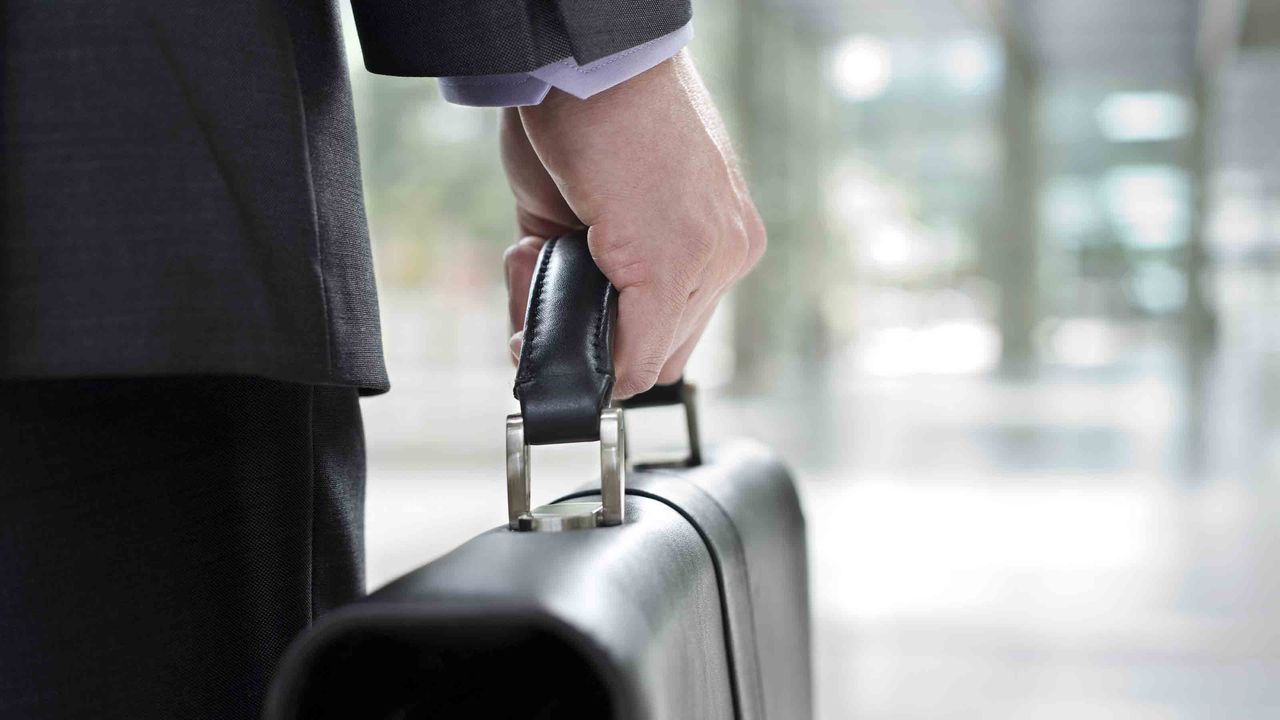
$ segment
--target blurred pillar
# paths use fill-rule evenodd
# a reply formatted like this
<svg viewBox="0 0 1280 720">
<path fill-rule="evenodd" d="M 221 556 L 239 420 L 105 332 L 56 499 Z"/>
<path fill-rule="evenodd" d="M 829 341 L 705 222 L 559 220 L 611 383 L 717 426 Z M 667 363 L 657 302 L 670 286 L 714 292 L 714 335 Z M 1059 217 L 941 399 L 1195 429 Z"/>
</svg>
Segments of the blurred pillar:
<svg viewBox="0 0 1280 720">
<path fill-rule="evenodd" d="M 1181 260 L 1187 290 L 1185 302 L 1179 320 L 1182 347 L 1183 435 L 1179 444 L 1180 463 L 1176 466 L 1186 481 L 1202 480 L 1208 451 L 1204 419 L 1208 408 L 1207 361 L 1213 342 L 1215 324 L 1205 296 L 1204 285 L 1209 269 L 1205 249 L 1208 194 L 1209 150 L 1211 111 L 1205 76 L 1202 71 L 1196 73 L 1193 82 L 1194 129 L 1186 145 L 1184 165 L 1190 182 L 1189 232 Z"/>
<path fill-rule="evenodd" d="M 1203 480 L 1209 457 L 1206 421 L 1210 408 L 1209 358 L 1216 341 L 1217 323 L 1206 289 L 1211 268 L 1207 252 L 1208 211 L 1210 199 L 1210 177 L 1214 164 L 1214 139 L 1218 135 L 1216 81 L 1223 69 L 1234 57 L 1243 29 L 1246 0 L 1206 0 L 1201 5 L 1196 38 L 1196 57 L 1191 75 L 1194 127 L 1186 145 L 1185 166 L 1191 187 L 1188 240 L 1181 260 L 1188 294 L 1179 321 L 1182 332 L 1184 409 L 1183 436 L 1180 445 L 1183 476 L 1189 480 Z"/>
<path fill-rule="evenodd" d="M 1003 149 L 998 187 L 995 250 L 991 258 L 990 272 L 999 289 L 998 323 L 1002 341 L 1001 371 L 1019 375 L 1029 370 L 1034 362 L 1033 336 L 1038 316 L 1038 209 L 1040 184 L 1035 109 L 1038 93 L 1036 72 L 1029 54 L 1019 47 L 1007 27 L 1003 33 L 1005 69 L 999 104 L 999 126 Z"/>
<path fill-rule="evenodd" d="M 734 388 L 761 393 L 797 377 L 811 377 L 803 368 L 826 354 L 821 306 L 828 248 L 823 216 L 823 183 L 827 175 L 825 159 L 830 153 L 824 59 L 826 44 L 794 14 L 781 14 L 769 0 L 738 0 L 733 71 L 735 139 L 754 198 L 762 214 L 769 236 L 769 251 L 759 267 L 734 292 Z"/>
<path fill-rule="evenodd" d="M 1182 261 L 1186 279 L 1187 293 L 1182 315 L 1183 339 L 1189 356 L 1197 358 L 1207 353 L 1213 346 L 1216 333 L 1216 321 L 1204 288 L 1210 269 L 1206 246 L 1210 175 L 1212 149 L 1210 145 L 1214 129 L 1214 109 L 1211 72 L 1201 68 L 1193 80 L 1194 127 L 1187 146 L 1185 165 L 1191 186 L 1191 204 L 1189 216 L 1189 234 Z"/>
</svg>

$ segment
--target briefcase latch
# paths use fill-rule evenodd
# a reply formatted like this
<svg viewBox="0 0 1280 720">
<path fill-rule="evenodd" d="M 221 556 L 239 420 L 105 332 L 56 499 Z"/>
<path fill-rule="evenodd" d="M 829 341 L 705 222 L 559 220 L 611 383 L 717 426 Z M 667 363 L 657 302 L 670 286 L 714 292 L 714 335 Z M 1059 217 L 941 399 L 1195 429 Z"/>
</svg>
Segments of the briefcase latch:
<svg viewBox="0 0 1280 720">
<path fill-rule="evenodd" d="M 525 441 L 522 415 L 517 414 L 508 415 L 506 423 L 506 462 L 509 528 L 518 531 L 564 531 L 622 524 L 624 517 L 624 499 L 627 463 L 624 414 L 621 408 L 609 407 L 600 413 L 600 429 L 601 492 L 599 501 L 571 501 L 555 503 L 531 509 L 530 448 Z"/>
</svg>

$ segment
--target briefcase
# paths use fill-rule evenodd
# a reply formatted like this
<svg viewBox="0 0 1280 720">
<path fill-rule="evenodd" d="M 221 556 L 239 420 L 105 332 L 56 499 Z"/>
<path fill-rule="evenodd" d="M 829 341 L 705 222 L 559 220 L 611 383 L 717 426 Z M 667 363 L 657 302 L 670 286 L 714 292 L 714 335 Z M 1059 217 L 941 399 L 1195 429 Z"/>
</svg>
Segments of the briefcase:
<svg viewBox="0 0 1280 720">
<path fill-rule="evenodd" d="M 610 402 L 613 381 L 612 352 L 617 294 L 591 259 L 584 232 L 549 240 L 538 259 L 515 386 L 522 413 L 507 418 L 507 523 L 322 619 L 295 642 L 280 665 L 268 699 L 266 719 L 591 718 L 630 720 L 805 720 L 812 715 L 810 637 L 805 527 L 796 489 L 785 467 L 765 448 L 745 442 L 704 450 L 699 446 L 694 389 L 683 382 L 653 390 L 619 405 Z M 529 445 L 599 441 L 601 483 L 537 508 L 531 508 Z M 681 461 L 647 465 L 628 461 L 625 415 L 632 408 L 663 404 L 682 405 L 689 430 L 689 456 Z"/>
</svg>

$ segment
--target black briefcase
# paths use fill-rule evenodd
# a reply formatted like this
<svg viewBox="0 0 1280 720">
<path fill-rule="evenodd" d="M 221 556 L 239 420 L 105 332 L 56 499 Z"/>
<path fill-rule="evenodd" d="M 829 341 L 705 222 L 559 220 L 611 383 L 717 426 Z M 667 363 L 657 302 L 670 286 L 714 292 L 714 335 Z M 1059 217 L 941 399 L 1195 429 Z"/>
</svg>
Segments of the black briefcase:
<svg viewBox="0 0 1280 720">
<path fill-rule="evenodd" d="M 522 412 L 507 420 L 508 522 L 325 618 L 295 642 L 280 666 L 268 702 L 266 719 L 586 718 L 712 720 L 805 720 L 812 715 L 809 614 L 804 521 L 793 483 L 785 468 L 765 448 L 744 443 L 700 451 L 692 387 L 681 383 L 656 389 L 618 407 L 611 406 L 613 325 L 617 295 L 591 260 L 583 232 L 548 241 L 538 261 L 515 388 Z M 535 509 L 530 507 L 529 445 L 600 441 L 602 484 Z M 683 404 L 690 431 L 690 455 L 685 461 L 651 466 L 628 464 L 624 408 L 658 404 Z"/>
</svg>

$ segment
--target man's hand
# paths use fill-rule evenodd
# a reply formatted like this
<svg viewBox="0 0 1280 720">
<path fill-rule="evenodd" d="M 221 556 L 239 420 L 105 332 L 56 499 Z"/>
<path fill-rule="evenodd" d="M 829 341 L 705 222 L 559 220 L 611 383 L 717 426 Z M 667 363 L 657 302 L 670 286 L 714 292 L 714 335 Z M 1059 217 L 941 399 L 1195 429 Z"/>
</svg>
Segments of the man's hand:
<svg viewBox="0 0 1280 720">
<path fill-rule="evenodd" d="M 719 116 L 685 52 L 616 87 L 583 101 L 553 89 L 541 105 L 503 111 L 502 157 L 515 196 L 521 239 L 505 257 L 512 328 L 521 331 L 537 253 L 545 239 L 571 229 L 589 226 L 588 244 L 596 263 L 620 292 L 615 364 L 617 375 L 614 397 L 622 399 L 678 378 L 722 295 L 761 259 L 766 243 L 764 227 L 753 204 Z M 512 337 L 512 351 L 518 353 L 522 331 Z"/>
</svg>

